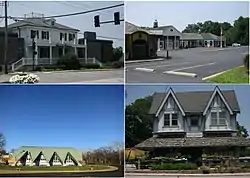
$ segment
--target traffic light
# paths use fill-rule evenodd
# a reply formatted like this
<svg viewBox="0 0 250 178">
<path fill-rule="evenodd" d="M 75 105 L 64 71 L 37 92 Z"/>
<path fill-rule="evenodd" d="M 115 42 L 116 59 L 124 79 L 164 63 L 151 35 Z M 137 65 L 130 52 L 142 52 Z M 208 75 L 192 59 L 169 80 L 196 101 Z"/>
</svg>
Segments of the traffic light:
<svg viewBox="0 0 250 178">
<path fill-rule="evenodd" d="M 115 12 L 114 15 L 114 21 L 115 25 L 119 25 L 120 23 L 120 13 L 119 12 Z"/>
<path fill-rule="evenodd" d="M 95 27 L 100 27 L 100 20 L 99 15 L 95 16 L 94 17 L 94 23 Z"/>
</svg>

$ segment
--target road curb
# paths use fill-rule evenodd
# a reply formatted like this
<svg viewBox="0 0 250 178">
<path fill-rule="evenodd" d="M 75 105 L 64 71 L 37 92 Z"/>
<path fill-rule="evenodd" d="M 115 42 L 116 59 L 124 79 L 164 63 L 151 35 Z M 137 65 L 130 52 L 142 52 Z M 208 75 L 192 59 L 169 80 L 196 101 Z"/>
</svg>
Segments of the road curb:
<svg viewBox="0 0 250 178">
<path fill-rule="evenodd" d="M 226 70 L 218 73 L 216 73 L 212 75 L 202 78 L 202 81 L 213 78 L 225 73 L 230 71 L 234 69 L 241 68 L 239 67 L 244 67 L 244 65 L 240 66 L 239 66 L 235 68 Z"/>
<path fill-rule="evenodd" d="M 182 76 L 193 77 L 193 78 L 198 76 L 196 75 L 198 74 L 192 73 L 183 72 L 171 71 L 167 71 L 162 73 L 167 74 L 178 75 Z"/>
<path fill-rule="evenodd" d="M 162 61 L 166 59 L 162 58 L 158 58 L 160 59 L 155 59 L 141 60 L 129 61 L 125 61 L 125 64 L 136 63 L 149 62 Z"/>
<path fill-rule="evenodd" d="M 250 173 L 230 173 L 214 174 L 183 174 L 179 173 L 181 174 L 165 173 L 125 173 L 125 176 L 158 176 L 173 177 L 173 176 L 180 177 L 216 177 L 220 176 L 221 177 L 226 176 L 228 177 L 231 176 L 229 177 L 233 176 L 231 177 L 238 176 L 250 176 Z"/>
</svg>

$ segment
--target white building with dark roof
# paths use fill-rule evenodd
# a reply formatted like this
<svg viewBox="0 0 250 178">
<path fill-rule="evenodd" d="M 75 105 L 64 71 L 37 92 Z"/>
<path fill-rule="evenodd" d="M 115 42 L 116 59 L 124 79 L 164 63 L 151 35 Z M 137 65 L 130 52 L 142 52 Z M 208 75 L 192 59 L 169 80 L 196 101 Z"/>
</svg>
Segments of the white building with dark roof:
<svg viewBox="0 0 250 178">
<path fill-rule="evenodd" d="M 85 53 L 80 55 L 87 59 L 87 47 L 86 43 L 82 44 L 78 44 L 78 34 L 80 30 L 73 28 L 57 23 L 55 19 L 48 19 L 41 15 L 37 17 L 33 17 L 35 16 L 25 18 L 9 25 L 8 28 L 12 31 L 18 34 L 19 38 L 23 38 L 25 45 L 25 56 L 21 60 L 16 62 L 16 65 L 14 65 L 14 68 L 18 68 L 24 64 L 27 65 L 33 65 L 33 52 L 36 51 L 37 53 L 35 56 L 35 65 L 42 64 L 56 64 L 58 59 L 59 58 L 67 53 L 74 54 L 78 56 L 79 53 Z M 33 43 L 34 40 L 35 46 Z"/>
</svg>

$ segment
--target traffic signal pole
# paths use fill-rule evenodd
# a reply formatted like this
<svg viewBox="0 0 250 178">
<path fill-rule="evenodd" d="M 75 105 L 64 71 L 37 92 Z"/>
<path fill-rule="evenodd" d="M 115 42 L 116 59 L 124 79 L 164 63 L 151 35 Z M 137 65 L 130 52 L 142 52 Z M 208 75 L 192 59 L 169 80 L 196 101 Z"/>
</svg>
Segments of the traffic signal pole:
<svg viewBox="0 0 250 178">
<path fill-rule="evenodd" d="M 8 61 L 7 57 L 8 51 L 8 26 L 7 11 L 7 1 L 4 1 L 5 13 L 5 41 L 4 45 L 5 43 L 4 58 L 4 65 L 3 69 L 5 74 L 8 74 Z"/>
</svg>

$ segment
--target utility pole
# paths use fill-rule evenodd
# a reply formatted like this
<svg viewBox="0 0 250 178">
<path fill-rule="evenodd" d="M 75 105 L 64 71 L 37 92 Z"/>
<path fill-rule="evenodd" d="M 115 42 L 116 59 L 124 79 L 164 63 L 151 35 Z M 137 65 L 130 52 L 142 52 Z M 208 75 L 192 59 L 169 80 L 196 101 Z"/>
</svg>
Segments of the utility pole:
<svg viewBox="0 0 250 178">
<path fill-rule="evenodd" d="M 7 74 L 8 74 L 8 62 L 7 58 L 8 48 L 8 26 L 7 11 L 7 0 L 4 1 L 5 13 L 5 43 L 4 58 L 4 73 Z"/>
<path fill-rule="evenodd" d="M 220 47 L 222 48 L 223 47 L 222 42 L 223 42 L 222 37 L 223 33 L 222 30 L 222 26 L 221 29 L 221 36 Z"/>
</svg>

